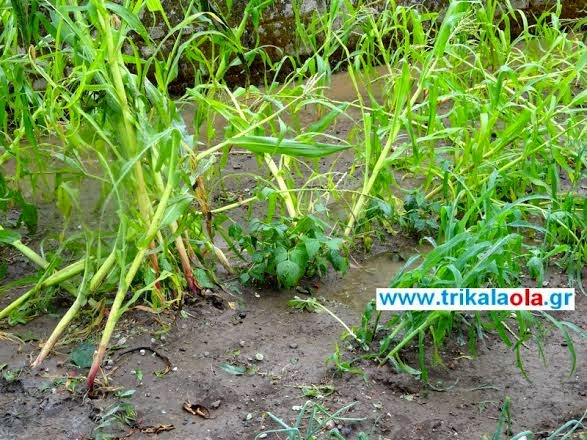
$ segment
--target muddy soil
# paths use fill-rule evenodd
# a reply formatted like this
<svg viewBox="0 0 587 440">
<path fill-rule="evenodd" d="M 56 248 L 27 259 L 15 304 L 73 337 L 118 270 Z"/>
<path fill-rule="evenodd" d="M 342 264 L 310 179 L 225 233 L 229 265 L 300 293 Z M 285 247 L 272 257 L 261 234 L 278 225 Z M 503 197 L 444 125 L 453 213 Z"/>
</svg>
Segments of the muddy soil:
<svg viewBox="0 0 587 440">
<path fill-rule="evenodd" d="M 492 336 L 478 346 L 477 357 L 468 356 L 467 348 L 452 342 L 442 354 L 445 365 L 431 368 L 430 388 L 410 376 L 396 373 L 391 366 L 380 367 L 366 361 L 359 365 L 367 375 L 339 374 L 326 361 L 339 341 L 343 328 L 327 314 L 293 311 L 286 302 L 301 292 L 246 289 L 241 293 L 209 292 L 209 298 L 184 306 L 184 313 L 167 314 L 159 317 L 136 309 L 125 316 L 115 336 L 116 350 L 112 350 L 100 379 L 108 396 L 92 400 L 83 393 L 83 377 L 87 370 L 74 368 L 69 357 L 71 346 L 60 346 L 39 372 L 28 370 L 27 365 L 38 351 L 38 341 L 47 337 L 56 321 L 47 316 L 11 331 L 35 340 L 24 344 L 0 341 L 0 365 L 6 364 L 3 373 L 21 371 L 10 381 L 3 377 L 0 387 L 0 439 L 91 439 L 105 409 L 121 400 L 114 397 L 115 390 L 137 390 L 132 397 L 125 399 L 139 411 L 135 427 L 111 425 L 105 431 L 136 439 L 156 437 L 139 430 L 148 426 L 173 425 L 173 430 L 155 435 L 159 439 L 252 439 L 265 430 L 278 428 L 268 415 L 269 412 L 294 425 L 299 406 L 311 399 L 334 411 L 354 402 L 347 416 L 363 419 L 357 423 L 342 422 L 339 428 L 347 439 L 356 439 L 359 432 L 371 433 L 373 439 L 477 439 L 494 434 L 502 402 L 508 395 L 511 399 L 512 433 L 529 430 L 546 434 L 571 419 L 581 417 L 587 406 L 587 378 L 585 374 L 587 349 L 585 341 L 576 340 L 577 370 L 570 376 L 570 356 L 562 335 L 552 333 L 545 346 L 546 365 L 542 364 L 535 346 L 522 349 L 528 380 L 518 371 L 514 354 Z M 314 295 L 323 297 L 329 308 L 348 324 L 358 324 L 358 312 L 373 295 L 375 287 L 384 285 L 401 264 L 402 255 L 386 252 L 368 258 L 342 279 L 311 285 Z M 585 329 L 587 297 L 577 296 L 577 311 L 558 314 Z M 302 386 L 330 385 L 335 393 L 318 399 L 303 396 Z M 194 416 L 181 408 L 186 400 L 209 408 L 211 419 Z M 164 376 L 157 375 L 166 365 L 152 354 L 150 347 L 169 359 L 173 369 Z M 221 368 L 222 363 L 248 368 L 244 375 L 231 375 Z M 566 276 L 552 270 L 548 279 L 551 285 L 565 285 Z M 407 253 L 415 250 L 406 242 L 389 244 Z M 144 351 L 116 354 L 137 347 L 146 347 Z M 265 438 L 286 438 L 272 433 Z"/>
<path fill-rule="evenodd" d="M 294 311 L 286 304 L 295 295 L 304 296 L 304 292 L 247 288 L 229 283 L 226 291 L 208 292 L 208 299 L 186 304 L 182 312 L 172 311 L 158 316 L 136 308 L 125 315 L 117 328 L 109 358 L 99 379 L 105 396 L 91 399 L 84 392 L 84 377 L 87 371 L 71 365 L 70 354 L 77 344 L 59 345 L 40 370 L 30 371 L 27 367 L 58 321 L 59 309 L 24 326 L 0 329 L 0 439 L 83 439 L 96 437 L 99 430 L 134 439 L 252 439 L 262 431 L 279 428 L 268 413 L 293 426 L 301 405 L 312 400 L 333 411 L 354 403 L 348 414 L 361 422 L 341 422 L 339 429 L 345 438 L 356 439 L 362 431 L 374 439 L 470 439 L 491 438 L 497 427 L 501 404 L 508 395 L 511 399 L 511 433 L 531 430 L 545 435 L 572 418 L 580 418 L 587 407 L 586 342 L 576 338 L 577 370 L 570 376 L 570 354 L 561 334 L 552 334 L 545 345 L 546 366 L 542 363 L 536 346 L 521 349 L 528 380 L 518 370 L 514 353 L 492 336 L 479 344 L 476 357 L 469 356 L 467 347 L 453 340 L 442 354 L 445 366 L 435 365 L 430 372 L 430 387 L 409 376 L 366 361 L 358 365 L 366 375 L 339 374 L 326 361 L 338 342 L 344 352 L 347 344 L 339 340 L 344 328 L 327 314 Z M 376 287 L 386 286 L 408 256 L 420 249 L 406 237 L 391 237 L 369 258 L 356 257 L 355 267 L 343 278 L 332 276 L 306 286 L 348 325 L 359 324 L 361 310 L 374 295 Z M 249 174 L 258 168 L 253 156 L 232 155 L 223 178 L 228 190 L 241 191 L 256 184 Z M 99 429 L 105 409 L 124 400 L 139 411 L 134 427 L 113 424 Z M 43 205 L 38 235 L 26 239 L 38 248 L 40 240 L 61 230 L 61 217 L 47 205 Z M 32 274 L 36 268 L 8 249 L 0 247 L 0 260 L 9 262 L 5 281 Z M 556 314 L 586 330 L 587 297 L 578 293 L 576 311 Z M 329 385 L 335 392 L 320 399 L 304 396 L 302 386 Z M 187 401 L 210 409 L 209 420 L 186 412 L 181 406 Z M 554 267 L 547 273 L 550 286 L 567 286 L 567 277 Z M 337 100 L 352 100 L 352 90 L 337 76 Z M 336 126 L 342 139 L 357 126 L 356 119 Z M 244 375 L 229 374 L 221 367 L 222 363 L 247 368 Z M 341 155 L 335 170 L 346 171 L 353 157 Z M 159 374 L 166 366 L 150 349 L 169 359 L 173 368 L 166 375 Z M 17 343 L 2 339 L 3 331 L 19 335 L 26 343 Z M 174 430 L 151 434 L 143 430 L 169 424 Z M 21 292 L 16 288 L 0 299 L 0 307 Z M 135 390 L 133 396 L 123 399 L 114 396 L 124 390 Z M 90 187 L 91 200 L 86 200 L 93 210 L 97 199 Z M 405 358 L 414 359 L 414 349 L 406 349 Z M 141 347 L 145 349 L 121 355 L 126 350 Z M 270 433 L 266 438 L 287 438 Z M 245 213 L 233 214 L 242 219 Z"/>
</svg>

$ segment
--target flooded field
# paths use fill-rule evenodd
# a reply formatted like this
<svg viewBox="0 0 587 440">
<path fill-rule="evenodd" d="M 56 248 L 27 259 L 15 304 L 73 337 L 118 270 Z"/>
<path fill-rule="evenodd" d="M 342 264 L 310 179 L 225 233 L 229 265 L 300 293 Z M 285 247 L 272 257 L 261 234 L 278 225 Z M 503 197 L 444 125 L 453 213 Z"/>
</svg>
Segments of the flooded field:
<svg viewBox="0 0 587 440">
<path fill-rule="evenodd" d="M 278 53 L 243 34 L 255 30 L 267 2 L 245 2 L 243 23 L 232 29 L 218 11 L 187 8 L 183 21 L 163 38 L 173 47 L 164 56 L 142 25 L 143 14 L 167 16 L 156 2 L 0 2 L 0 418 L 0 440 L 27 439 L 363 440 L 446 439 L 585 440 L 587 433 L 587 284 L 587 133 L 584 18 L 560 21 L 558 9 L 529 21 L 508 3 L 453 1 L 442 14 L 385 2 L 377 13 L 365 2 L 330 2 L 329 10 L 291 19 L 292 31 L 306 55 Z M 575 311 L 475 310 L 376 312 L 372 302 L 378 287 L 411 288 L 576 288 Z M 194 79 L 182 96 L 172 96 L 180 62 L 191 65 Z M 238 87 L 233 84 L 236 69 L 246 76 Z M 136 38 L 144 39 L 149 50 L 136 50 Z"/>
</svg>

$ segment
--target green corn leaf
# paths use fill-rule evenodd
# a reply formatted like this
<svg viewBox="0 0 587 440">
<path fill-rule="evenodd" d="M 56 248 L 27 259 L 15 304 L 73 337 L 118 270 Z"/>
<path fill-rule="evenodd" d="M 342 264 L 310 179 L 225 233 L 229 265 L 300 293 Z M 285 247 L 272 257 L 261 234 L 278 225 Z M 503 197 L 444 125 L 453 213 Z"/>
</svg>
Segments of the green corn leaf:
<svg viewBox="0 0 587 440">
<path fill-rule="evenodd" d="M 110 10 L 121 17 L 126 24 L 134 31 L 142 37 L 145 42 L 149 42 L 150 38 L 148 33 L 146 29 L 137 16 L 123 6 L 110 2 L 105 3 L 106 8 Z"/>
<path fill-rule="evenodd" d="M 4 229 L 0 229 L 0 243 L 11 244 L 21 239 L 21 236 L 17 232 Z"/>
<path fill-rule="evenodd" d="M 246 149 L 257 154 L 280 154 L 298 157 L 319 158 L 348 149 L 351 146 L 319 143 L 302 142 L 290 139 L 280 139 L 276 137 L 260 136 L 243 136 L 232 139 L 231 143 L 236 146 Z"/>
</svg>

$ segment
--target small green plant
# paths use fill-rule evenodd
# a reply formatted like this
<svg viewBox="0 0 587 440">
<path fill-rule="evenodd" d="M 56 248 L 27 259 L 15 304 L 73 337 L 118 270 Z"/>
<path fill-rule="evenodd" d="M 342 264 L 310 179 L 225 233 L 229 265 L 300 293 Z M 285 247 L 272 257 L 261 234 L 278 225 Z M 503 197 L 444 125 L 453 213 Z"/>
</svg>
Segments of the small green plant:
<svg viewBox="0 0 587 440">
<path fill-rule="evenodd" d="M 440 207 L 439 202 L 431 202 L 425 199 L 425 194 L 419 191 L 407 196 L 404 202 L 404 206 L 405 214 L 400 217 L 400 224 L 403 230 L 417 237 L 428 236 L 436 236 L 439 228 L 438 219 Z"/>
<path fill-rule="evenodd" d="M 346 438 L 335 425 L 340 424 L 355 424 L 365 420 L 364 418 L 353 417 L 349 417 L 345 415 L 356 403 L 351 403 L 333 412 L 323 405 L 313 401 L 307 401 L 299 409 L 299 413 L 294 423 L 290 424 L 272 413 L 267 413 L 270 418 L 279 425 L 279 428 L 262 432 L 257 435 L 255 439 L 263 438 L 270 434 L 282 434 L 286 435 L 288 440 L 311 440 L 325 438 L 343 440 Z M 369 438 L 364 432 L 358 433 L 358 439 L 363 440 L 368 440 Z"/>
<path fill-rule="evenodd" d="M 2 369 L 1 367 L 0 370 L 2 373 L 2 378 L 5 382 L 10 383 L 17 381 L 21 374 L 22 373 L 22 369 L 12 369 L 6 368 L 6 365 L 2 365 Z"/>
<path fill-rule="evenodd" d="M 544 438 L 547 440 L 584 440 L 587 436 L 587 426 L 585 422 L 587 419 L 587 409 L 580 418 L 571 420 L 568 421 L 550 433 L 545 438 L 543 433 L 536 433 L 536 438 L 534 433 L 530 431 L 525 431 L 517 434 L 510 438 L 510 440 L 533 440 L 539 438 Z M 501 423 L 499 423 L 498 429 L 491 440 L 501 440 Z M 500 421 L 502 417 L 500 415 Z"/>
<path fill-rule="evenodd" d="M 118 437 L 115 433 L 116 430 L 124 429 L 126 426 L 134 427 L 137 419 L 137 413 L 135 407 L 130 402 L 120 401 L 104 409 L 98 417 L 94 431 L 94 436 L 95 440 L 110 440 Z"/>
<path fill-rule="evenodd" d="M 131 372 L 135 377 L 137 384 L 141 384 L 143 380 L 144 376 L 144 374 L 142 370 L 138 369 L 135 369 L 131 371 Z"/>
<path fill-rule="evenodd" d="M 246 252 L 251 260 L 250 266 L 242 273 L 240 278 L 243 283 L 254 282 L 264 283 L 272 281 L 283 287 L 293 287 L 304 277 L 320 276 L 325 274 L 329 266 L 342 273 L 346 272 L 348 265 L 347 259 L 342 255 L 342 240 L 325 235 L 327 224 L 313 216 L 309 215 L 295 220 L 284 218 L 279 221 L 268 223 L 256 219 L 252 221 L 246 234 L 237 223 L 230 226 L 229 231 L 229 237 L 234 240 L 240 251 Z"/>
</svg>

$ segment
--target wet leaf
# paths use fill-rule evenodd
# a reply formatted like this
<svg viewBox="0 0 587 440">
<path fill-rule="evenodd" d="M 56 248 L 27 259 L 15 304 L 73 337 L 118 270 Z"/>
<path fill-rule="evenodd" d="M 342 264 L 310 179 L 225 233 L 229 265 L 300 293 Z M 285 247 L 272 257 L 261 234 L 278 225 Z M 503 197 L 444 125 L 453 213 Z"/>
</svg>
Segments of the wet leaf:
<svg viewBox="0 0 587 440">
<path fill-rule="evenodd" d="M 311 238 L 304 238 L 303 241 L 309 260 L 310 259 L 311 261 L 318 252 L 320 250 L 321 244 L 319 240 Z"/>
<path fill-rule="evenodd" d="M 160 424 L 162 425 L 153 426 L 149 426 L 141 428 L 140 432 L 142 433 L 157 434 L 164 432 L 170 431 L 175 429 L 175 426 L 171 424 Z"/>
<path fill-rule="evenodd" d="M 231 139 L 231 143 L 235 145 L 246 149 L 254 153 L 261 154 L 282 154 L 297 157 L 312 157 L 317 158 L 345 150 L 351 147 L 344 145 L 327 144 L 315 142 L 304 142 L 288 139 L 280 139 L 275 137 L 259 136 L 243 136 L 237 138 Z"/>
<path fill-rule="evenodd" d="M 115 393 L 115 397 L 120 398 L 127 398 L 131 397 L 135 394 L 136 390 L 132 389 L 127 389 L 129 390 L 122 390 Z"/>
<path fill-rule="evenodd" d="M 95 344 L 85 342 L 80 344 L 71 352 L 70 357 L 73 364 L 81 368 L 88 368 L 92 365 L 94 350 L 95 352 Z"/>
<path fill-rule="evenodd" d="M 222 370 L 229 374 L 240 376 L 240 375 L 244 375 L 247 371 L 245 367 L 242 367 L 226 363 L 222 363 L 218 365 Z"/>
<path fill-rule="evenodd" d="M 19 240 L 20 240 L 21 236 L 17 232 L 11 231 L 5 229 L 1 229 L 3 230 L 0 230 L 0 243 L 11 244 Z"/>
<path fill-rule="evenodd" d="M 292 287 L 296 285 L 303 275 L 303 269 L 299 265 L 292 261 L 287 260 L 280 262 L 277 266 L 277 275 L 281 284 L 286 287 Z"/>
<path fill-rule="evenodd" d="M 203 288 L 205 288 L 212 289 L 216 287 L 216 283 L 214 282 L 212 277 L 209 274 L 207 270 L 200 268 L 196 268 L 194 272 L 199 285 Z"/>
<path fill-rule="evenodd" d="M 309 386 L 302 387 L 302 391 L 305 397 L 324 397 L 333 394 L 335 390 L 334 386 L 330 385 L 313 385 Z"/>
<path fill-rule="evenodd" d="M 190 413 L 190 414 L 199 416 L 205 419 L 210 419 L 210 413 L 208 409 L 204 406 L 200 404 L 193 404 L 188 400 L 183 404 L 183 408 L 185 411 Z"/>
</svg>

